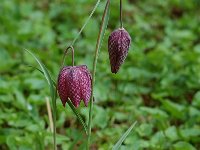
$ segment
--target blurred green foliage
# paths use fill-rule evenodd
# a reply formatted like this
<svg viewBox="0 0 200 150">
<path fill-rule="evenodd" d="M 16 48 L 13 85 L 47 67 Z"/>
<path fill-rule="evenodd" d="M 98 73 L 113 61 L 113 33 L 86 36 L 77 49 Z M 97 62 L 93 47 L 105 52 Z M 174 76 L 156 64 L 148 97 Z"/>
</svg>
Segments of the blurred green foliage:
<svg viewBox="0 0 200 150">
<path fill-rule="evenodd" d="M 92 141 L 92 149 L 106 150 L 111 149 L 113 145 L 130 125 L 133 121 L 138 120 L 138 124 L 122 145 L 121 150 L 160 149 L 165 150 L 194 150 L 200 149 L 200 54 L 200 0 L 124 0 L 124 26 L 132 37 L 132 43 L 127 60 L 117 75 L 110 74 L 110 69 L 107 48 L 107 39 L 110 33 L 119 26 L 119 2 L 112 0 L 111 5 L 111 10 L 109 24 L 101 50 L 97 67 L 97 72 L 95 92 L 95 100 Z M 49 95 L 48 85 L 42 77 L 41 73 L 27 66 L 29 64 L 36 66 L 35 60 L 22 49 L 32 49 L 48 68 L 56 81 L 64 49 L 70 44 L 87 18 L 95 3 L 93 0 L 37 0 L 33 1 L 23 0 L 1 0 L 0 5 L 0 100 L 0 149 L 7 150 L 52 149 L 52 134 L 50 130 L 45 98 Z M 59 149 L 83 149 L 85 134 L 68 105 L 65 109 L 58 98 L 57 103 L 57 118 L 58 145 Z M 97 35 L 105 2 L 103 1 L 88 24 L 75 45 L 75 61 L 76 65 L 86 64 L 91 71 Z M 87 122 L 88 109 L 81 105 L 78 109 Z M 70 65 L 70 58 L 68 55 L 66 64 Z"/>
</svg>

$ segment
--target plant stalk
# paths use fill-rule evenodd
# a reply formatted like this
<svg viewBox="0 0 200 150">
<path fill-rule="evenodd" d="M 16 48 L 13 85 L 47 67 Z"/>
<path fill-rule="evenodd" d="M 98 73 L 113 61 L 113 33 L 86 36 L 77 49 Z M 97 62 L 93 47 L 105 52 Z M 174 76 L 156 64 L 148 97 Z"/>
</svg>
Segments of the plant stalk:
<svg viewBox="0 0 200 150">
<path fill-rule="evenodd" d="M 54 150 L 57 150 L 56 137 L 56 105 L 57 91 L 57 87 L 53 89 L 55 90 L 54 93 L 55 91 L 54 95 L 54 99 L 53 97 L 54 101 L 51 103 L 55 103 L 52 105 L 54 105 L 53 110 L 53 136 L 54 146 Z M 53 85 L 53 80 L 52 83 Z"/>
<path fill-rule="evenodd" d="M 123 28 L 123 23 L 122 16 L 123 18 L 122 11 L 122 0 L 120 0 L 120 27 Z"/>
<path fill-rule="evenodd" d="M 64 67 L 65 58 L 67 54 L 69 49 L 73 50 L 72 51 L 72 66 L 74 66 L 74 50 L 73 46 L 68 46 L 70 47 L 67 47 L 64 53 L 63 58 L 61 64 L 61 68 Z"/>
<path fill-rule="evenodd" d="M 49 124 L 51 132 L 53 133 L 53 118 L 52 120 L 53 116 L 52 118 L 52 113 L 50 104 L 49 99 L 48 97 L 44 98 L 46 99 L 46 104 L 49 121 Z"/>
<path fill-rule="evenodd" d="M 103 40 L 104 30 L 105 32 L 104 27 L 106 19 L 106 15 L 107 15 L 110 3 L 110 0 L 107 0 L 107 2 L 103 13 L 102 20 L 98 36 L 96 45 L 94 59 L 93 63 L 92 78 L 92 89 L 90 102 L 89 109 L 89 114 L 88 131 L 87 146 L 87 150 L 89 150 L 90 146 L 91 129 L 92 121 L 92 115 L 93 107 L 94 93 L 95 79 L 96 69 L 98 57 L 99 52 L 101 44 L 102 38 Z"/>
</svg>

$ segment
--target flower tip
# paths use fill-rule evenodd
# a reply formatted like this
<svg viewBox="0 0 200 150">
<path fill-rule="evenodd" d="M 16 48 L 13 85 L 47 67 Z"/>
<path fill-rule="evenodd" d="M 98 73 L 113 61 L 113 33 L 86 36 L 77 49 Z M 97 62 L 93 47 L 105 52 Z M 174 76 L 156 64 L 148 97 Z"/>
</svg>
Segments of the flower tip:
<svg viewBox="0 0 200 150">
<path fill-rule="evenodd" d="M 87 108 L 88 104 L 89 103 L 84 103 Z"/>
<path fill-rule="evenodd" d="M 115 74 L 118 72 L 116 71 L 110 71 Z"/>
<path fill-rule="evenodd" d="M 111 72 L 115 74 L 117 74 L 119 70 L 120 69 L 115 68 L 111 68 Z"/>
<path fill-rule="evenodd" d="M 79 107 L 79 104 L 77 103 L 73 105 L 77 108 Z"/>
<path fill-rule="evenodd" d="M 62 100 L 62 104 L 64 108 L 66 106 L 66 102 L 63 102 Z"/>
</svg>

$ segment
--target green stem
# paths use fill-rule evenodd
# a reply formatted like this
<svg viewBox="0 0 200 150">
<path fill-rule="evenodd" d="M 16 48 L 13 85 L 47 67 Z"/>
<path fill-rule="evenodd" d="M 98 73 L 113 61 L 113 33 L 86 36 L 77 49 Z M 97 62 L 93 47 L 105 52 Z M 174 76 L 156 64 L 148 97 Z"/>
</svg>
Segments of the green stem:
<svg viewBox="0 0 200 150">
<path fill-rule="evenodd" d="M 122 11 L 122 0 L 120 0 L 120 27 L 123 28 L 123 23 L 122 16 L 123 18 Z"/>
<path fill-rule="evenodd" d="M 93 102 L 94 96 L 94 90 L 95 80 L 96 68 L 98 57 L 99 52 L 100 48 L 102 42 L 106 27 L 107 27 L 108 19 L 108 15 L 110 3 L 110 0 L 107 0 L 107 2 L 103 13 L 102 20 L 99 33 L 98 36 L 96 46 L 94 59 L 93 63 L 92 80 L 92 90 L 90 103 L 89 108 L 89 114 L 88 131 L 87 148 L 87 150 L 89 150 L 90 146 L 91 129 L 92 119 Z"/>
<path fill-rule="evenodd" d="M 65 58 L 67 54 L 69 49 L 73 50 L 72 51 L 72 66 L 74 66 L 74 50 L 73 46 L 68 46 L 70 47 L 67 47 L 64 53 L 61 65 L 61 68 L 65 67 L 64 66 Z"/>
<path fill-rule="evenodd" d="M 53 108 L 53 113 L 54 111 L 53 116 L 53 136 L 54 146 L 54 150 L 57 150 L 56 137 L 56 109 L 55 111 L 56 105 L 55 102 L 52 103 L 55 103 L 53 105 L 55 105 Z M 55 92 L 54 94 L 55 98 L 54 96 L 54 101 L 55 101 L 56 101 L 57 95 L 57 88 L 54 88 Z M 53 84 L 53 81 L 52 82 Z"/>
</svg>

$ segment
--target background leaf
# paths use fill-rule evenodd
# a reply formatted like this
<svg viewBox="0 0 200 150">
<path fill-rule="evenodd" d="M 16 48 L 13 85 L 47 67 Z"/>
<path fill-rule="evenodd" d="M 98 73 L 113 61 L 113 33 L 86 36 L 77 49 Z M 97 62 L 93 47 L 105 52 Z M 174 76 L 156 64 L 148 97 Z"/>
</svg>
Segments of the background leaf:
<svg viewBox="0 0 200 150">
<path fill-rule="evenodd" d="M 111 1 L 110 8 L 109 23 L 105 32 L 98 59 L 95 89 L 95 104 L 93 116 L 95 122 L 92 130 L 91 143 L 91 148 L 97 150 L 112 149 L 113 145 L 129 126 L 133 120 L 137 120 L 139 124 L 123 143 L 121 149 L 135 150 L 146 149 L 150 150 L 161 149 L 175 149 L 174 145 L 180 142 L 179 147 L 184 148 L 186 143 L 196 149 L 200 149 L 200 140 L 198 132 L 200 121 L 200 92 L 199 88 L 200 82 L 200 51 L 199 40 L 200 31 L 199 26 L 200 22 L 199 15 L 200 6 L 199 0 L 182 1 L 176 0 L 163 1 L 159 0 L 132 1 L 128 0 L 123 0 L 123 26 L 131 34 L 132 42 L 127 58 L 117 75 L 111 74 L 109 61 L 107 41 L 110 33 L 119 27 L 119 1 Z M 38 71 L 26 65 L 28 64 L 34 66 L 41 70 L 34 58 L 22 49 L 34 49 L 34 53 L 46 67 L 51 75 L 51 78 L 57 80 L 64 49 L 71 44 L 85 22 L 97 1 L 89 0 L 63 0 L 49 1 L 43 0 L 37 1 L 1 0 L 0 7 L 0 31 L 0 149 L 4 150 L 11 149 L 38 149 L 40 144 L 42 149 L 52 149 L 52 135 L 49 125 L 45 97 L 49 95 L 49 84 L 45 84 L 44 76 Z M 62 149 L 82 149 L 86 139 L 84 130 L 69 107 L 64 108 L 61 101 L 57 99 L 57 116 L 56 122 L 58 147 Z M 74 45 L 75 51 L 75 65 L 86 65 L 92 71 L 93 55 L 98 34 L 100 24 L 106 1 L 101 1 L 91 19 L 78 38 Z M 88 123 L 88 109 L 82 102 L 78 110 L 83 120 Z M 66 65 L 71 65 L 70 59 L 66 59 Z"/>
<path fill-rule="evenodd" d="M 114 144 L 113 150 L 118 150 L 123 142 L 132 130 L 137 123 L 137 121 L 133 123 L 129 128 L 121 137 L 115 145 Z"/>
</svg>

